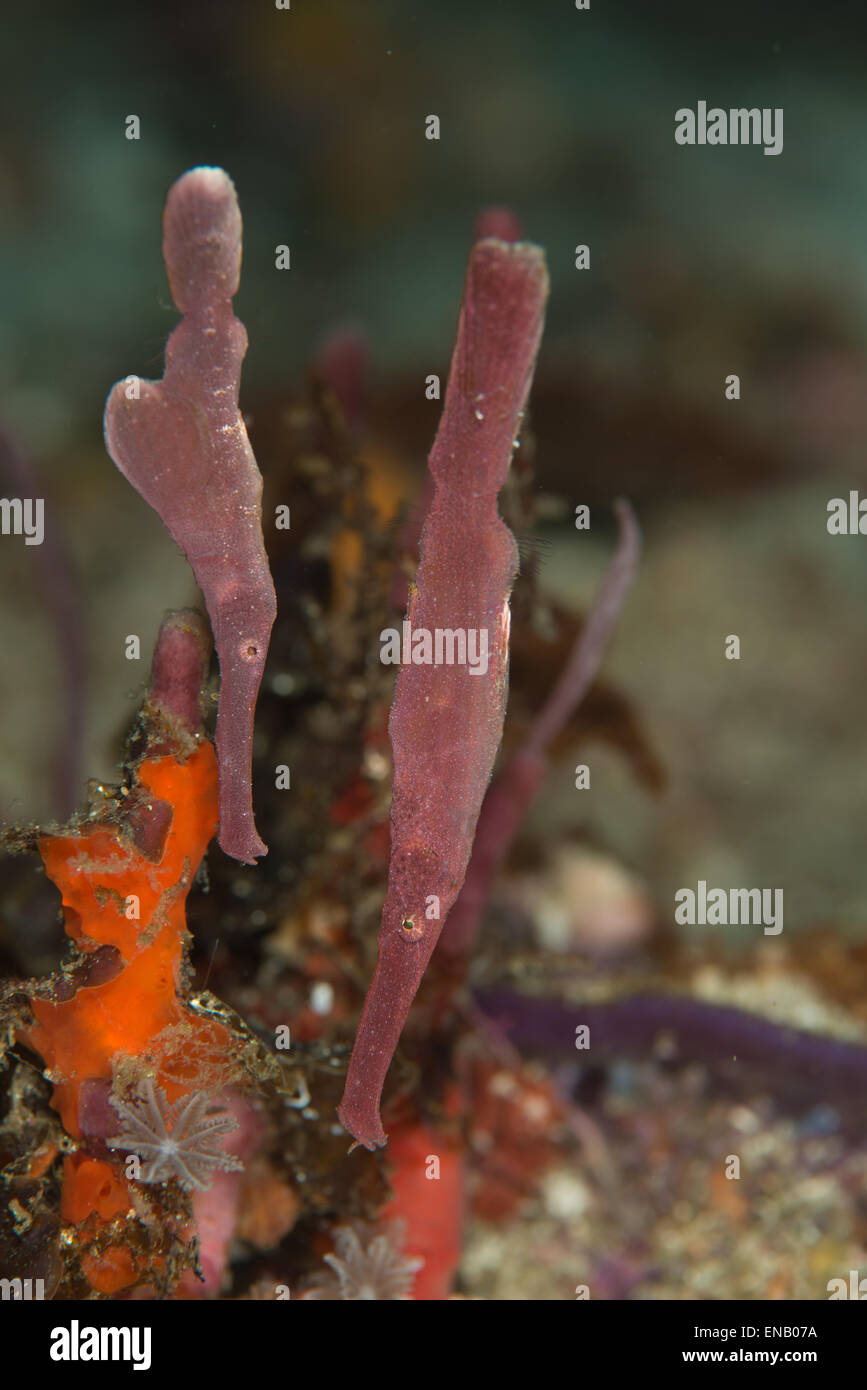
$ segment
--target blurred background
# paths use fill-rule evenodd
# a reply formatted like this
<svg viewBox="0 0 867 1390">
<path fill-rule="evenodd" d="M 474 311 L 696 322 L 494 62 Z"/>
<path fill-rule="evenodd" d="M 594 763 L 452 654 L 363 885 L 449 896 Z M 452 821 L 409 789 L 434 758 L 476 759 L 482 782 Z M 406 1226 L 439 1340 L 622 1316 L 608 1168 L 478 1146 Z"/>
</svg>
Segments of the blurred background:
<svg viewBox="0 0 867 1390">
<path fill-rule="evenodd" d="M 25 821 L 57 812 L 58 722 L 68 701 L 45 583 L 62 597 L 61 632 L 79 626 L 83 742 L 73 778 L 110 777 L 145 674 L 122 657 L 124 635 L 138 632 L 147 654 L 163 608 L 191 598 L 190 572 L 157 520 L 109 463 L 101 440 L 101 412 L 110 383 L 129 372 L 159 376 L 165 338 L 175 321 L 160 257 L 160 213 L 169 184 L 193 163 L 222 164 L 236 181 L 245 223 L 244 271 L 236 306 L 250 336 L 241 394 L 255 446 L 257 406 L 300 389 L 322 339 L 347 320 L 363 332 L 369 357 L 369 434 L 420 479 L 440 408 L 424 399 L 423 377 L 447 369 L 467 248 L 480 207 L 506 203 L 548 253 L 553 292 L 532 403 L 539 496 L 563 498 L 538 525 L 545 587 L 576 608 L 586 603 L 611 542 L 610 499 L 623 491 L 635 502 L 646 534 L 646 557 L 608 668 L 639 709 L 669 778 L 661 800 L 636 789 L 617 754 L 593 750 L 593 794 L 577 797 L 565 768 L 557 811 L 642 874 L 658 900 L 696 879 L 786 888 L 786 930 L 821 923 L 858 930 L 867 912 L 862 846 L 867 580 L 863 538 L 827 536 L 826 502 L 867 483 L 864 351 L 867 334 L 867 104 L 864 99 L 867 23 L 847 3 L 732 5 L 717 14 L 689 3 L 543 4 L 294 1 L 289 12 L 261 3 L 85 4 L 37 3 L 7 8 L 1 24 L 5 74 L 0 111 L 0 418 L 29 464 L 70 567 L 56 575 L 43 554 L 12 537 L 0 544 L 0 810 Z M 673 111 L 697 103 L 785 108 L 785 150 L 677 147 Z M 578 502 L 592 505 L 591 532 L 576 533 L 567 520 Z M 722 659 L 727 634 L 741 636 L 741 662 Z M 274 269 L 275 246 L 291 246 L 291 272 Z M 741 401 L 725 401 L 724 378 L 740 374 Z M 575 244 L 590 244 L 591 269 L 574 269 Z M 440 116 L 441 140 L 424 139 L 426 115 Z M 126 116 L 140 117 L 141 139 L 125 139 Z M 7 495 L 30 495 L 7 478 Z"/>
<path fill-rule="evenodd" d="M 614 542 L 611 499 L 631 497 L 644 530 L 645 552 L 604 676 L 637 720 L 648 777 L 590 722 L 580 753 L 557 760 L 498 898 L 525 913 L 540 945 L 555 953 L 627 949 L 672 940 L 695 948 L 690 989 L 805 1028 L 866 1040 L 867 880 L 863 842 L 867 742 L 867 538 L 828 536 L 827 502 L 867 486 L 867 16 L 846 0 L 707 4 L 596 0 L 582 13 L 569 1 L 295 0 L 282 12 L 269 0 L 62 4 L 28 0 L 0 18 L 0 428 L 0 491 L 46 498 L 46 545 L 0 537 L 0 816 L 24 823 L 69 815 L 90 778 L 115 779 L 163 610 L 196 600 L 190 570 L 155 516 L 112 466 L 102 444 L 101 415 L 110 384 L 129 373 L 159 377 L 165 339 L 176 321 L 161 262 L 160 219 L 168 186 L 190 165 L 221 164 L 235 180 L 246 229 L 238 312 L 250 337 L 240 400 L 268 483 L 268 420 L 305 394 L 310 366 L 334 332 L 352 324 L 366 350 L 363 458 L 408 501 L 418 490 L 441 406 L 424 398 L 425 377 L 447 372 L 466 257 L 479 209 L 505 204 L 548 254 L 552 298 L 531 401 L 537 515 L 521 549 L 538 560 L 543 593 L 577 615 L 585 611 Z M 578 1231 L 593 1252 L 601 1297 L 628 1298 L 641 1270 L 659 1296 L 736 1296 L 824 1296 L 824 1279 L 866 1259 L 865 1154 L 844 1149 L 839 1115 L 817 1105 L 796 1130 L 766 1102 L 702 1110 L 702 1077 L 617 1064 L 605 1074 L 605 1125 L 618 1157 L 607 1198 L 596 1207 L 573 1165 L 552 1174 L 535 1236 L 477 1227 L 467 1246 L 463 1285 L 484 1297 L 567 1297 Z M 673 894 L 703 878 L 711 885 L 784 889 L 784 935 L 767 939 L 754 927 L 674 933 Z M 675 145 L 674 112 L 698 104 L 784 109 L 784 151 Z M 718 1177 L 718 1157 L 736 1142 L 754 1165 L 750 1206 Z M 710 1199 L 658 1166 L 680 1155 L 689 1170 L 692 1143 L 705 1146 Z M 593 1069 L 577 1069 L 562 1086 L 592 1112 Z M 663 1212 L 650 1255 L 629 1243 Z M 574 790 L 577 756 L 592 768 L 591 790 Z M 124 660 L 126 635 L 141 636 L 142 662 Z M 707 1200 L 718 1224 L 715 1246 L 701 1227 Z M 579 503 L 591 507 L 589 532 L 571 522 Z M 575 269 L 575 245 L 590 245 L 590 269 Z M 291 271 L 274 268 L 278 245 L 291 247 Z M 425 140 L 425 118 L 439 116 L 441 139 Z M 725 400 L 728 375 L 740 376 L 740 400 Z M 730 634 L 740 636 L 740 661 L 724 659 Z M 140 139 L 126 139 L 127 117 L 140 119 Z"/>
</svg>

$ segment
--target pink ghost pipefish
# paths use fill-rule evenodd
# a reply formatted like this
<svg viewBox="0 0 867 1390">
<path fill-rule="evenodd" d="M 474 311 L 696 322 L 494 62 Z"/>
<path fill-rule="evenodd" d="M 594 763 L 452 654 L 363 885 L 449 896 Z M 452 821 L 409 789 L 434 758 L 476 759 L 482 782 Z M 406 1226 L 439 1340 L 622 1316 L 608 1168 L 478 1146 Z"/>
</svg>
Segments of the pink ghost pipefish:
<svg viewBox="0 0 867 1390">
<path fill-rule="evenodd" d="M 411 1005 L 447 915 L 461 888 L 473 843 L 476 824 L 503 732 L 509 641 L 509 597 L 519 562 L 515 539 L 498 514 L 497 498 L 507 474 L 541 336 L 548 284 L 543 252 L 531 244 L 490 239 L 478 240 L 471 250 L 443 413 L 429 461 L 434 490 L 421 538 L 420 560 L 404 626 L 404 649 L 410 641 L 412 660 L 399 670 L 389 726 L 394 765 L 389 876 L 380 932 L 378 960 L 360 1019 L 339 1116 L 357 1142 L 371 1149 L 387 1141 L 378 1110 L 383 1083 Z M 454 645 L 475 638 L 476 656 L 485 651 L 484 663 L 430 660 L 440 633 Z"/>
<path fill-rule="evenodd" d="M 191 564 L 210 617 L 220 669 L 220 689 L 216 736 L 219 771 L 219 842 L 225 853 L 248 864 L 268 851 L 256 832 L 252 806 L 251 779 L 253 717 L 277 605 L 262 536 L 262 481 L 238 407 L 241 363 L 247 348 L 247 333 L 231 308 L 240 279 L 242 222 L 233 184 L 222 169 L 202 167 L 187 171 L 170 189 L 163 216 L 163 254 L 173 299 L 183 318 L 167 340 L 164 375 L 158 382 L 129 377 L 115 384 L 107 400 L 104 422 L 105 446 L 118 469 L 154 509 Z"/>
</svg>

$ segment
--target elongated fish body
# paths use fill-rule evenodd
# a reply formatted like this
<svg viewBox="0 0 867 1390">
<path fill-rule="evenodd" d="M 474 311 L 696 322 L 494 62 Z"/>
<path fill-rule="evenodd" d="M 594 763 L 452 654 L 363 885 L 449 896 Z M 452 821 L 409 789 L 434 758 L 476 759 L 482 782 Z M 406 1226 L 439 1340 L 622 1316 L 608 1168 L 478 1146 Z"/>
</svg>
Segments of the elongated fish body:
<svg viewBox="0 0 867 1390">
<path fill-rule="evenodd" d="M 361 1017 L 339 1117 L 356 1140 L 370 1149 L 387 1141 L 378 1112 L 382 1086 L 410 1007 L 445 920 L 463 883 L 480 809 L 502 735 L 508 672 L 509 598 L 519 561 L 515 539 L 498 514 L 497 498 L 505 480 L 528 391 L 541 335 L 548 283 L 543 254 L 536 246 L 486 239 L 476 243 L 470 255 L 456 343 L 441 422 L 428 464 L 435 488 L 421 538 L 420 561 L 406 616 L 411 633 L 420 635 L 418 655 L 436 650 L 435 633 L 453 634 L 452 655 L 459 646 L 454 634 L 462 634 L 468 657 L 473 633 L 475 662 L 419 660 L 400 666 L 389 726 L 394 761 L 389 878 L 380 931 L 378 961 Z"/>
</svg>

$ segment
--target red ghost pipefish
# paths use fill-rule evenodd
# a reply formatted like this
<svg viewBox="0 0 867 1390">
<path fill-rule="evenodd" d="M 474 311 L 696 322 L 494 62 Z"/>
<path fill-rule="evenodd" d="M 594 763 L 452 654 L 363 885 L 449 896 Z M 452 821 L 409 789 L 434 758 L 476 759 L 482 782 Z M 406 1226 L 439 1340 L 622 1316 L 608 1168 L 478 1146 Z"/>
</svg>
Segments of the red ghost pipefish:
<svg viewBox="0 0 867 1390">
<path fill-rule="evenodd" d="M 435 489 L 422 534 L 416 584 L 412 586 L 404 633 L 412 645 L 413 660 L 399 669 L 389 726 L 394 761 L 389 878 L 380 931 L 378 960 L 361 1016 L 339 1114 L 342 1122 L 357 1141 L 371 1149 L 387 1142 L 378 1110 L 383 1083 L 410 1007 L 445 920 L 464 879 L 479 812 L 502 736 L 508 656 L 509 598 L 518 563 L 516 541 L 498 514 L 497 498 L 507 474 L 541 336 L 548 281 L 543 252 L 534 245 L 483 238 L 471 250 L 443 414 L 428 465 Z M 422 648 L 443 633 L 454 644 L 474 638 L 482 663 L 429 661 Z"/>
<path fill-rule="evenodd" d="M 127 378 L 113 386 L 106 404 L 104 430 L 107 449 L 116 466 L 157 513 L 189 561 L 204 596 L 213 631 L 221 678 L 216 734 L 219 769 L 219 843 L 226 853 L 248 864 L 268 851 L 255 830 L 251 789 L 253 717 L 277 605 L 263 541 L 261 517 L 262 481 L 238 407 L 241 363 L 247 348 L 247 333 L 231 309 L 240 278 L 242 224 L 233 184 L 220 168 L 194 168 L 182 176 L 169 191 L 163 218 L 163 254 L 173 299 L 183 317 L 167 342 L 164 375 L 158 382 Z"/>
</svg>

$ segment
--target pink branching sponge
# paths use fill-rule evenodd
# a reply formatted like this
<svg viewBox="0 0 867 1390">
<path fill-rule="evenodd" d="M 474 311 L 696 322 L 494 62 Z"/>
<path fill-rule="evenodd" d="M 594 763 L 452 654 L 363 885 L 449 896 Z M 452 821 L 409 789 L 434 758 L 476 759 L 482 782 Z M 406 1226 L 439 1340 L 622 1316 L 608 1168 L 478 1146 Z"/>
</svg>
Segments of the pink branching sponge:
<svg viewBox="0 0 867 1390">
<path fill-rule="evenodd" d="M 389 879 L 380 932 L 378 961 L 361 1017 L 339 1116 L 358 1143 L 372 1149 L 387 1142 L 378 1111 L 382 1086 L 408 1012 L 447 915 L 463 883 L 479 813 L 502 734 L 506 691 L 511 591 L 518 563 L 516 541 L 499 516 L 496 498 L 505 481 L 540 342 L 548 284 L 543 252 L 533 245 L 484 238 L 471 251 L 443 415 L 428 464 L 435 488 L 421 538 L 420 560 L 403 634 L 411 640 L 413 661 L 400 669 L 389 725 L 394 761 Z M 430 659 L 437 633 L 459 634 L 486 654 L 485 662 L 438 664 Z"/>
<path fill-rule="evenodd" d="M 163 219 L 163 253 L 173 299 L 184 317 L 168 339 L 164 375 L 158 382 L 129 377 L 115 384 L 107 399 L 104 427 L 107 450 L 118 468 L 157 513 L 188 559 L 205 599 L 212 626 L 221 675 L 216 744 L 219 765 L 220 845 L 227 854 L 248 864 L 267 852 L 254 824 L 251 788 L 253 717 L 277 606 L 262 536 L 262 481 L 238 407 L 241 363 L 247 348 L 247 333 L 232 311 L 231 301 L 239 286 L 241 256 L 241 219 L 233 184 L 220 168 L 195 168 L 183 175 L 169 191 Z"/>
</svg>

